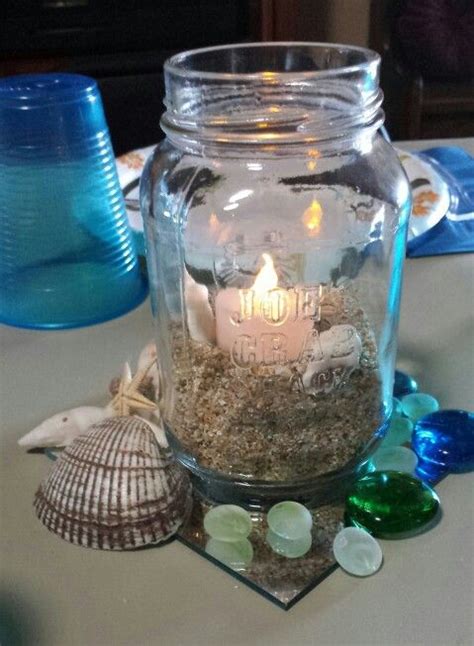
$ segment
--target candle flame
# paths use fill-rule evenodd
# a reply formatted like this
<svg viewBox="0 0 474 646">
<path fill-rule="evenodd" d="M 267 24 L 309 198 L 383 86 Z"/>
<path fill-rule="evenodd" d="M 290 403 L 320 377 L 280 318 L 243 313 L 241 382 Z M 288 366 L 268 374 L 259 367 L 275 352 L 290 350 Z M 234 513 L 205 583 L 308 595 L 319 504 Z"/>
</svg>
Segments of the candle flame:
<svg viewBox="0 0 474 646">
<path fill-rule="evenodd" d="M 272 258 L 269 254 L 265 253 L 262 256 L 264 264 L 257 275 L 252 288 L 257 294 L 264 294 L 278 286 L 278 277 L 275 270 Z"/>
<path fill-rule="evenodd" d="M 220 223 L 216 213 L 212 212 L 210 216 L 208 221 L 210 230 L 212 234 L 215 234 L 218 230 L 220 226 Z"/>
<path fill-rule="evenodd" d="M 321 227 L 321 222 L 323 214 L 322 208 L 317 200 L 313 200 L 310 206 L 304 211 L 302 220 L 304 225 L 307 229 L 310 236 L 314 236 L 317 235 Z"/>
</svg>

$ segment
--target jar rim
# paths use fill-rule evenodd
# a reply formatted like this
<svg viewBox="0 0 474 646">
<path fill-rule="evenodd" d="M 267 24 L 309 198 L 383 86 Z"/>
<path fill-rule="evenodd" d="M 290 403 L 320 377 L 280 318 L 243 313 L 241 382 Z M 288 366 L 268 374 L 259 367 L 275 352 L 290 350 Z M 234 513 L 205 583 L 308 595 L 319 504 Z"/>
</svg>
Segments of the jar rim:
<svg viewBox="0 0 474 646">
<path fill-rule="evenodd" d="M 290 78 L 296 81 L 320 78 L 336 77 L 360 71 L 372 64 L 380 64 L 381 56 L 373 50 L 363 47 L 338 43 L 333 43 L 297 41 L 272 41 L 264 42 L 238 43 L 186 50 L 172 56 L 165 61 L 164 66 L 165 73 L 189 78 L 211 80 L 224 80 L 252 81 L 264 79 L 270 71 L 275 82 L 288 80 Z M 220 52 L 228 52 L 232 50 L 271 49 L 293 50 L 298 47 L 308 50 L 327 50 L 333 52 L 359 54 L 365 57 L 359 63 L 311 70 L 265 70 L 250 72 L 236 72 L 216 71 L 190 67 L 189 62 L 198 57 Z"/>
<path fill-rule="evenodd" d="M 243 43 L 190 50 L 172 57 L 165 62 L 166 110 L 161 119 L 161 128 L 178 147 L 193 151 L 202 150 L 203 146 L 216 145 L 230 147 L 245 145 L 303 144 L 343 139 L 355 132 L 366 133 L 374 132 L 384 120 L 381 106 L 383 95 L 379 85 L 380 55 L 365 48 L 327 43 L 277 42 L 273 43 Z"/>
</svg>

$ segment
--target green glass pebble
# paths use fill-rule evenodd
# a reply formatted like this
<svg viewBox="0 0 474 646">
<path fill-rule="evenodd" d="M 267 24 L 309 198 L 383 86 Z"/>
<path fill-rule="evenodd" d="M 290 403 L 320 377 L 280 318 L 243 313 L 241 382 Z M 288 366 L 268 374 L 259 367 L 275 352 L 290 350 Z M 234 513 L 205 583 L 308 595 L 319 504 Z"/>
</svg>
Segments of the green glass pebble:
<svg viewBox="0 0 474 646">
<path fill-rule="evenodd" d="M 310 550 L 312 543 L 312 537 L 310 532 L 308 532 L 296 539 L 292 540 L 284 538 L 276 534 L 269 528 L 266 535 L 266 539 L 272 550 L 276 553 L 287 558 L 298 558 L 305 555 Z"/>
<path fill-rule="evenodd" d="M 204 517 L 204 529 L 211 537 L 223 541 L 232 542 L 241 540 L 247 537 L 250 533 L 252 529 L 252 522 L 250 514 L 244 509 L 238 506 L 237 505 L 219 505 L 209 510 Z"/>
<path fill-rule="evenodd" d="M 346 517 L 350 524 L 365 529 L 375 536 L 385 538 L 396 538 L 400 535 L 411 533 L 421 528 L 433 519 L 439 509 L 439 499 L 436 493 L 427 485 L 420 480 L 408 474 L 391 471 L 376 471 L 357 481 L 348 493 L 346 500 Z"/>
<path fill-rule="evenodd" d="M 396 415 L 392 419 L 386 434 L 381 445 L 384 447 L 393 446 L 399 446 L 408 442 L 410 442 L 413 429 L 413 424 L 410 419 Z"/>
<path fill-rule="evenodd" d="M 418 421 L 421 417 L 439 410 L 439 402 L 431 395 L 424 393 L 413 393 L 403 397 L 401 400 L 402 409 L 404 414 L 414 422 Z"/>
<path fill-rule="evenodd" d="M 383 559 L 381 547 L 377 541 L 366 531 L 361 528 L 355 527 L 347 527 L 338 532 L 333 543 L 333 550 L 334 556 L 339 565 L 347 572 L 356 576 L 368 576 L 373 574 L 379 570 Z"/>
<path fill-rule="evenodd" d="M 267 524 L 274 534 L 286 539 L 294 540 L 305 536 L 311 531 L 312 525 L 312 517 L 310 511 L 302 504 L 292 501 L 283 501 L 275 505 L 268 511 L 267 518 Z"/>
<path fill-rule="evenodd" d="M 232 542 L 219 540 L 211 537 L 207 542 L 205 548 L 206 553 L 236 571 L 243 571 L 247 569 L 251 563 L 253 558 L 253 546 L 247 538 L 237 541 Z"/>
<path fill-rule="evenodd" d="M 381 446 L 373 455 L 370 460 L 369 467 L 370 471 L 396 471 L 413 474 L 417 466 L 418 460 L 417 455 L 409 448 L 402 446 Z"/>
</svg>

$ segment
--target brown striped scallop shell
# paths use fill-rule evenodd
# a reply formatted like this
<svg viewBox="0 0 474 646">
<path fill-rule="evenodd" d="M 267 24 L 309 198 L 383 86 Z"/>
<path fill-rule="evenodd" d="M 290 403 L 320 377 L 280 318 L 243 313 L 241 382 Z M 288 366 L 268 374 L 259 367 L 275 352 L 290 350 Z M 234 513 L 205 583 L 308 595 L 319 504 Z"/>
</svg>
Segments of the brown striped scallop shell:
<svg viewBox="0 0 474 646">
<path fill-rule="evenodd" d="M 47 528 L 69 542 L 91 548 L 113 550 L 128 550 L 163 541 L 173 535 L 182 523 L 191 503 L 191 490 L 187 473 L 173 458 L 169 450 L 159 445 L 149 424 L 139 417 L 114 417 L 91 426 L 87 433 L 78 437 L 61 454 L 50 473 L 37 490 L 34 505 L 38 517 Z"/>
</svg>

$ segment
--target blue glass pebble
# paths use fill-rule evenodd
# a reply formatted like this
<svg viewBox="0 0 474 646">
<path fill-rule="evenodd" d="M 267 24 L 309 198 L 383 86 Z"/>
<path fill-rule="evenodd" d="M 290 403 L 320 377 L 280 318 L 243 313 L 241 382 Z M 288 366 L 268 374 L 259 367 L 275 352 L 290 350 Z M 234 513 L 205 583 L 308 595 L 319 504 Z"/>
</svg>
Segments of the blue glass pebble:
<svg viewBox="0 0 474 646">
<path fill-rule="evenodd" d="M 416 381 L 409 375 L 403 372 L 396 370 L 395 373 L 394 386 L 393 393 L 394 397 L 399 398 L 403 397 L 405 395 L 419 391 L 418 390 L 418 385 Z"/>
<path fill-rule="evenodd" d="M 391 421 L 385 437 L 384 437 L 382 445 L 383 447 L 394 446 L 399 446 L 411 441 L 413 427 L 413 423 L 408 418 L 397 415 L 394 415 Z"/>
<path fill-rule="evenodd" d="M 425 461 L 419 458 L 417 467 L 415 471 L 415 476 L 424 482 L 430 485 L 433 485 L 440 481 L 441 479 L 449 473 L 449 471 L 446 467 Z"/>
<path fill-rule="evenodd" d="M 439 409 L 439 402 L 432 396 L 425 393 L 413 393 L 403 397 L 401 402 L 403 413 L 414 422 L 415 422 L 425 415 L 435 412 Z"/>
<path fill-rule="evenodd" d="M 412 446 L 420 460 L 420 468 L 428 474 L 433 475 L 437 472 L 441 474 L 446 471 L 457 472 L 469 471 L 474 469 L 474 413 L 461 410 L 441 410 L 425 416 L 417 422 L 413 433 Z"/>
</svg>

